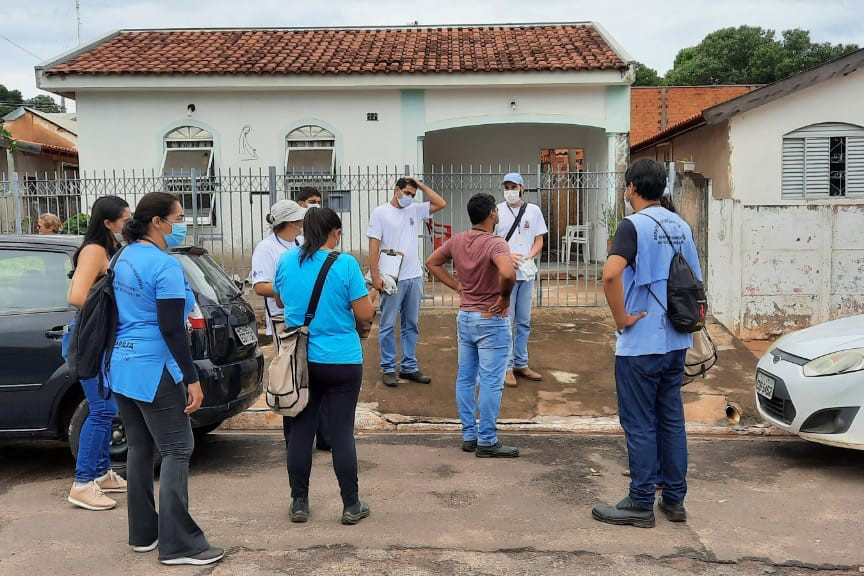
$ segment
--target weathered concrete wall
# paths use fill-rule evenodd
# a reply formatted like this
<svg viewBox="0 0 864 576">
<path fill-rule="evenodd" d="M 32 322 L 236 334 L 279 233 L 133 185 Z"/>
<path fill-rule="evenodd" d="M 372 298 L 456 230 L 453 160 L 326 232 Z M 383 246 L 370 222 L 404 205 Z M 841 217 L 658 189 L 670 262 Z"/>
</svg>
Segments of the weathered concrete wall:
<svg viewBox="0 0 864 576">
<path fill-rule="evenodd" d="M 709 258 L 707 279 L 712 314 L 740 338 L 767 338 L 816 323 L 864 312 L 864 205 L 746 206 L 731 200 L 716 200 L 711 202 L 709 218 Z"/>
</svg>

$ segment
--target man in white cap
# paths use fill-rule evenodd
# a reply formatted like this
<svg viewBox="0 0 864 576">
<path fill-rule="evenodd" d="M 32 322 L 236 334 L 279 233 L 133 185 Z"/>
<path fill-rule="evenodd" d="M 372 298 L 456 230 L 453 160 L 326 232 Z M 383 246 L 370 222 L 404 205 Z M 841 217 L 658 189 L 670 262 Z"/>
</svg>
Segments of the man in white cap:
<svg viewBox="0 0 864 576">
<path fill-rule="evenodd" d="M 281 200 L 274 204 L 266 218 L 272 229 L 272 234 L 260 241 L 253 252 L 252 261 L 252 282 L 255 293 L 265 298 L 265 331 L 268 336 L 272 334 L 271 319 L 282 317 L 285 311 L 276 304 L 273 284 L 279 259 L 286 252 L 302 245 L 303 241 L 302 232 L 303 222 L 307 209 L 292 200 Z M 322 450 L 329 450 L 329 436 L 326 426 L 327 419 L 326 413 L 322 411 L 317 432 L 317 447 Z M 291 418 L 283 417 L 283 433 L 287 448 L 290 436 Z M 322 410 L 327 408 L 322 404 Z"/>
<path fill-rule="evenodd" d="M 510 321 L 515 332 L 507 366 L 505 385 L 512 387 L 517 386 L 516 375 L 535 381 L 542 380 L 542 376 L 528 367 L 528 345 L 530 329 L 532 299 L 537 268 L 534 259 L 540 255 L 544 242 L 544 236 L 548 231 L 541 209 L 537 205 L 523 201 L 524 181 L 520 173 L 510 172 L 502 179 L 505 201 L 497 205 L 499 217 L 496 234 L 506 240 L 509 246 L 514 267 L 517 271 L 517 280 L 511 294 L 509 310 Z"/>
</svg>

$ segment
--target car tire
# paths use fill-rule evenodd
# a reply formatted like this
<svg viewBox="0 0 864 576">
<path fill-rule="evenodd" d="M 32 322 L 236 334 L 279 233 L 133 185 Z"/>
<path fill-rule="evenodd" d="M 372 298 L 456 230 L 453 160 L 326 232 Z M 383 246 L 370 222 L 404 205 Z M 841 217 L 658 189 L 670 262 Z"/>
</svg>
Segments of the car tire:
<svg viewBox="0 0 864 576">
<path fill-rule="evenodd" d="M 123 476 L 125 471 L 128 448 L 125 431 L 122 420 L 118 415 L 112 423 L 112 431 L 111 444 L 109 449 L 112 469 L 120 471 Z M 81 430 L 89 414 L 89 403 L 85 398 L 77 406 L 70 420 L 68 428 L 68 440 L 73 459 L 77 461 Z M 158 468 L 161 464 L 161 457 L 158 450 L 154 450 L 154 468 Z"/>
<path fill-rule="evenodd" d="M 199 440 L 211 432 L 215 431 L 224 421 L 219 421 L 219 422 L 196 428 L 193 428 L 193 433 L 196 440 Z"/>
</svg>

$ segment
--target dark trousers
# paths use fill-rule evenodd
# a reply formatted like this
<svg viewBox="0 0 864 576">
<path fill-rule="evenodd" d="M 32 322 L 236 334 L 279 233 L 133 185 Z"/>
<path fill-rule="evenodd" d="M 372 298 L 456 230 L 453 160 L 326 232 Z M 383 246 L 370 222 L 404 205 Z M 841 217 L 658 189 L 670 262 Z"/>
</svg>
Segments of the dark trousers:
<svg viewBox="0 0 864 576">
<path fill-rule="evenodd" d="M 322 401 L 326 402 L 328 407 L 327 416 L 329 428 L 333 467 L 338 480 L 344 507 L 352 506 L 358 502 L 357 458 L 354 437 L 354 417 L 362 379 L 362 364 L 327 364 L 309 363 L 309 403 L 303 411 L 293 419 L 288 450 L 288 468 L 292 497 L 308 497 L 312 460 L 313 438 L 317 429 Z"/>
<path fill-rule="evenodd" d="M 329 450 L 331 446 L 329 431 L 329 419 L 326 399 L 322 399 L 319 411 L 319 417 L 315 441 L 318 449 L 325 450 Z M 288 449 L 290 440 L 293 418 L 287 416 L 283 418 L 283 433 L 286 449 L 286 466 L 290 466 L 290 460 L 288 457 Z"/>
<path fill-rule="evenodd" d="M 189 460 L 195 446 L 189 417 L 183 412 L 187 398 L 185 384 L 175 384 L 172 377 L 165 370 L 152 403 L 142 402 L 116 394 L 119 410 L 126 432 L 128 444 L 127 468 L 129 545 L 146 546 L 159 539 L 159 559 L 164 560 L 195 555 L 208 549 L 208 541 L 188 512 L 188 482 Z M 159 511 L 157 515 L 154 499 L 154 447 L 158 449 L 162 459 L 160 476 Z"/>
<path fill-rule="evenodd" d="M 639 505 L 646 508 L 654 507 L 655 484 L 662 486 L 663 498 L 670 502 L 682 502 L 686 494 L 687 445 L 683 407 L 680 391 L 683 381 L 684 349 L 664 354 L 636 356 L 617 356 L 615 368 L 619 418 L 626 437 L 631 478 L 630 496 Z"/>
</svg>

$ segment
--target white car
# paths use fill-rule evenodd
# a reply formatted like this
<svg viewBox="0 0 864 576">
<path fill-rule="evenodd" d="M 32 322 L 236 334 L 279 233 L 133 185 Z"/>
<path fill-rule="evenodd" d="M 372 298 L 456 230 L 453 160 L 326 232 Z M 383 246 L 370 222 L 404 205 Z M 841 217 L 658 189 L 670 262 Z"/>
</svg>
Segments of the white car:
<svg viewBox="0 0 864 576">
<path fill-rule="evenodd" d="M 864 314 L 828 322 L 788 334 L 775 342 L 758 364 L 755 385 L 756 405 L 763 420 L 810 441 L 836 446 L 864 450 L 864 325 Z"/>
</svg>

